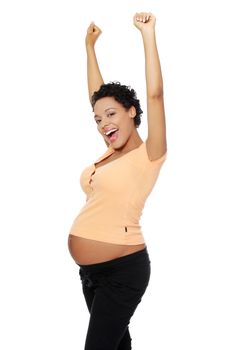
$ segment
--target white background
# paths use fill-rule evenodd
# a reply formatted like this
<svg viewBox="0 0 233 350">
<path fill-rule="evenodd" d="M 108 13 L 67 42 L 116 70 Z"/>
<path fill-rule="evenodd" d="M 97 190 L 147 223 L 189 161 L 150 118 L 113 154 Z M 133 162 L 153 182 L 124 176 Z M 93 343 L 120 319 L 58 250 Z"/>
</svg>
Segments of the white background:
<svg viewBox="0 0 233 350">
<path fill-rule="evenodd" d="M 0 303 L 1 333 L 0 348 L 6 350 L 57 349 L 70 350 L 83 349 L 88 321 L 88 313 L 81 290 L 78 267 L 70 256 L 67 245 L 68 232 L 85 199 L 79 184 L 79 177 L 82 170 L 105 151 L 105 144 L 96 129 L 88 99 L 86 79 L 86 59 L 84 39 L 87 26 L 93 19 L 102 29 L 103 33 L 96 46 L 97 55 L 105 81 L 118 80 L 135 88 L 141 101 L 144 115 L 139 131 L 144 140 L 146 136 L 146 110 L 143 49 L 140 33 L 132 24 L 132 17 L 136 11 L 152 11 L 157 19 L 156 28 L 157 40 L 163 75 L 167 126 L 168 156 L 156 185 L 145 207 L 142 224 L 152 264 L 151 282 L 143 299 L 131 321 L 132 349 L 233 350 L 233 292 L 232 269 L 233 265 L 232 184 L 232 149 L 232 83 L 233 79 L 232 22 L 231 1 L 197 1 L 179 0 L 143 1 L 80 1 L 62 0 L 18 1 L 2 0 L 0 7 L 0 111 L 1 115 L 0 128 L 0 202 L 0 234 L 1 294 Z"/>
</svg>

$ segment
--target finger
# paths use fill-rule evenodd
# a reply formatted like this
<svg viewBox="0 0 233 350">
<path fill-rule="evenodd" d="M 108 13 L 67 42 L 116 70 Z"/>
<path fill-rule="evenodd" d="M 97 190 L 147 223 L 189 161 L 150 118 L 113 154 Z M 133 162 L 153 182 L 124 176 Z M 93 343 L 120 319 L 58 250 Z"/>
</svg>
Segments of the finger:
<svg viewBox="0 0 233 350">
<path fill-rule="evenodd" d="M 142 11 L 140 14 L 140 21 L 143 22 L 144 22 L 144 13 Z"/>
<path fill-rule="evenodd" d="M 139 12 L 140 20 L 143 21 L 144 21 L 145 17 L 146 12 L 145 14 L 145 12 L 141 12 L 140 14 Z"/>
<path fill-rule="evenodd" d="M 141 22 L 142 22 L 142 13 L 136 13 L 135 17 L 136 15 L 136 21 Z"/>
<path fill-rule="evenodd" d="M 94 21 L 93 23 L 92 21 L 88 27 L 87 32 L 89 33 L 93 32 Z"/>
<path fill-rule="evenodd" d="M 155 19 L 155 17 L 152 13 L 148 13 L 149 17 L 149 20 L 151 20 Z"/>
<path fill-rule="evenodd" d="M 95 23 L 92 21 L 89 26 L 88 28 L 91 29 L 95 26 Z"/>
<path fill-rule="evenodd" d="M 150 13 L 148 12 L 144 12 L 143 15 L 144 22 L 148 22 L 150 19 Z"/>
<path fill-rule="evenodd" d="M 143 13 L 142 19 L 143 17 L 143 22 L 144 24 L 147 20 L 146 16 L 147 18 L 147 14 L 145 13 Z"/>
<path fill-rule="evenodd" d="M 136 13 L 136 15 L 135 16 L 137 21 L 144 22 L 144 23 L 148 22 L 151 18 L 152 14 L 149 12 L 142 12 L 140 13 Z"/>
<path fill-rule="evenodd" d="M 135 22 L 136 21 L 139 21 L 139 13 L 136 13 L 134 17 Z"/>
<path fill-rule="evenodd" d="M 102 32 L 100 28 L 99 27 L 95 25 L 94 28 L 94 32 L 102 33 L 100 32 Z"/>
</svg>

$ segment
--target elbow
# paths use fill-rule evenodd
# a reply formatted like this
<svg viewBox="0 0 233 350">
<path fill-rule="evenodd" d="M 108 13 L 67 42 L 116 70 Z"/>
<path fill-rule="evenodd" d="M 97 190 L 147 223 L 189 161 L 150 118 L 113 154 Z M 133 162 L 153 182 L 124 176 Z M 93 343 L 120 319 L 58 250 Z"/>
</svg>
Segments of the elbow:
<svg viewBox="0 0 233 350">
<path fill-rule="evenodd" d="M 153 92 L 154 93 L 149 93 L 148 96 L 149 99 L 158 99 L 163 98 L 163 90 L 162 88 L 158 90 Z"/>
</svg>

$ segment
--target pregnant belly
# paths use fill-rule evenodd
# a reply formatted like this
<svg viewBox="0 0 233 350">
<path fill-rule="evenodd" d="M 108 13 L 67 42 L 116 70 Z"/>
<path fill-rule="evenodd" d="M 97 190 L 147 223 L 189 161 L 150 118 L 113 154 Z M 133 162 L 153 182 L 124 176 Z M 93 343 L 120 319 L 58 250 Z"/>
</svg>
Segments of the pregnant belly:
<svg viewBox="0 0 233 350">
<path fill-rule="evenodd" d="M 68 247 L 71 255 L 75 262 L 81 265 L 85 265 L 98 263 L 111 260 L 120 257 L 136 252 L 145 248 L 146 246 L 145 244 L 133 245 L 121 245 L 106 243 L 80 237 L 69 234 L 68 241 Z"/>
</svg>

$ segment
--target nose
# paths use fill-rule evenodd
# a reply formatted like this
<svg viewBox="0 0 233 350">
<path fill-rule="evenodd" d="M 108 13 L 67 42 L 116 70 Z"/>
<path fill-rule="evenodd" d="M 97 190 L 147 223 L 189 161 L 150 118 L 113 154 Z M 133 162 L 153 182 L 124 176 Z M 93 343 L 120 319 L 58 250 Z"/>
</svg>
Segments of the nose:
<svg viewBox="0 0 233 350">
<path fill-rule="evenodd" d="M 106 118 L 102 118 L 102 119 L 99 126 L 100 126 L 101 131 L 104 132 L 104 130 L 109 124 L 109 120 Z"/>
</svg>

